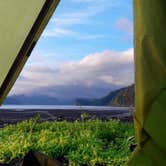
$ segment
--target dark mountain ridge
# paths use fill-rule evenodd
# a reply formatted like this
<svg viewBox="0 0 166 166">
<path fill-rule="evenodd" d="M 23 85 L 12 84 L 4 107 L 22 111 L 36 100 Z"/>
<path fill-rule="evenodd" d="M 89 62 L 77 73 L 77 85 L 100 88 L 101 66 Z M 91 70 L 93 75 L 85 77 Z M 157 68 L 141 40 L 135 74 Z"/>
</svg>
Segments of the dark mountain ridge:
<svg viewBox="0 0 166 166">
<path fill-rule="evenodd" d="M 96 99 L 94 98 L 77 98 L 79 99 L 71 98 L 61 99 L 54 97 L 53 97 L 46 95 L 29 95 L 31 96 L 22 95 L 8 96 L 4 103 L 4 104 L 11 105 L 76 105 L 103 106 L 134 106 L 134 85 L 133 85 L 113 91 L 104 97 Z"/>
<path fill-rule="evenodd" d="M 33 96 L 19 95 L 14 96 L 16 95 L 7 97 L 5 101 L 4 100 L 4 104 L 12 105 L 10 104 L 16 105 L 14 104 L 19 105 L 43 105 L 41 104 L 46 105 L 52 105 L 54 102 L 54 104 L 58 104 L 58 99 L 54 97 L 50 97 L 46 95 L 35 95 Z"/>
<path fill-rule="evenodd" d="M 78 105 L 87 105 L 106 106 L 134 106 L 134 83 L 133 85 L 126 87 L 110 92 L 107 96 L 97 99 L 82 99 L 84 98 L 77 99 L 75 104 Z"/>
</svg>

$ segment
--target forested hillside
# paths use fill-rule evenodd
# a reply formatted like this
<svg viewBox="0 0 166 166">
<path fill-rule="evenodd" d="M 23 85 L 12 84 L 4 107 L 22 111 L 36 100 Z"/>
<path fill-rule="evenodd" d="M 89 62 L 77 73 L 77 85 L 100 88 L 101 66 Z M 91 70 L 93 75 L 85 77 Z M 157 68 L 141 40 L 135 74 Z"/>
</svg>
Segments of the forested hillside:
<svg viewBox="0 0 166 166">
<path fill-rule="evenodd" d="M 133 85 L 119 89 L 120 90 L 116 90 L 111 92 L 106 96 L 99 99 L 77 99 L 76 101 L 76 105 L 89 105 L 106 106 L 134 106 L 134 83 Z"/>
</svg>

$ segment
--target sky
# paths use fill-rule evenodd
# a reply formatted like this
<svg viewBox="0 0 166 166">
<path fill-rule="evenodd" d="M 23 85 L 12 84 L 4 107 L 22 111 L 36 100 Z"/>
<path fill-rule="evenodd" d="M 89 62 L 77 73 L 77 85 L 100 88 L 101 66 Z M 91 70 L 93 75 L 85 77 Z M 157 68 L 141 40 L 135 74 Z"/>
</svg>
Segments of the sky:
<svg viewBox="0 0 166 166">
<path fill-rule="evenodd" d="M 24 68 L 9 95 L 31 95 L 36 94 L 53 96 L 59 98 L 76 98 L 85 97 L 87 98 L 100 97 L 108 93 L 114 89 L 132 84 L 134 82 L 133 47 L 133 21 L 132 0 L 65 0 L 61 0 L 49 23 L 43 33 Z"/>
</svg>

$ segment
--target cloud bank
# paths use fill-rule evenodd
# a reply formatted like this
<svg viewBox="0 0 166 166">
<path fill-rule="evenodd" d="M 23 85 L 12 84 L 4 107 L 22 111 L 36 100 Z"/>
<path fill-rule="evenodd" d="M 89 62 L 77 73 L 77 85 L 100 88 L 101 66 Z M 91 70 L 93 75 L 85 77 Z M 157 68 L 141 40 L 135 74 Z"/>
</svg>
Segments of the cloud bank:
<svg viewBox="0 0 166 166">
<path fill-rule="evenodd" d="M 79 61 L 73 61 L 58 63 L 60 64 L 53 63 L 49 65 L 42 59 L 42 55 L 32 55 L 34 61 L 25 67 L 10 94 L 11 95 L 29 95 L 37 93 L 40 94 L 45 94 L 59 98 L 76 97 L 99 97 L 109 92 L 109 90 L 131 84 L 134 82 L 134 71 L 133 48 L 128 50 L 119 52 L 117 51 L 111 51 L 109 50 L 88 55 Z"/>
</svg>

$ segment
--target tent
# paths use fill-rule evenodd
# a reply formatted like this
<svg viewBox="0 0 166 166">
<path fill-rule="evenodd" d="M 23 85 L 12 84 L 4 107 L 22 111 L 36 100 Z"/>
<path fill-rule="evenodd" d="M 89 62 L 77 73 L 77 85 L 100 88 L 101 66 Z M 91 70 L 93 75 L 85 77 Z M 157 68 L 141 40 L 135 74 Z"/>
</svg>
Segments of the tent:
<svg viewBox="0 0 166 166">
<path fill-rule="evenodd" d="M 162 0 L 134 0 L 134 25 L 135 35 L 134 39 L 135 51 L 135 64 L 136 100 L 136 111 L 134 116 L 136 135 L 138 145 L 135 151 L 131 160 L 128 165 L 133 166 L 162 166 L 166 165 L 166 100 L 166 38 L 164 32 L 166 29 L 166 1 Z"/>
<path fill-rule="evenodd" d="M 166 49 L 165 44 L 166 40 L 164 32 L 166 28 L 166 24 L 165 20 L 166 14 L 166 1 L 162 0 L 134 0 L 134 21 L 135 37 L 134 41 L 135 53 L 135 79 L 136 89 L 136 110 L 134 117 L 136 136 L 138 144 L 130 162 L 126 165 L 133 166 L 164 166 L 166 162 L 166 131 L 165 127 L 166 121 L 166 114 L 165 110 L 166 106 Z M 0 1 L 0 21 L 1 19 L 0 34 L 1 38 L 0 43 L 0 103 L 2 103 L 10 89 L 13 85 L 24 65 L 39 37 L 55 8 L 58 3 L 58 0 L 30 0 L 26 1 L 18 0 L 13 1 L 9 0 Z"/>
<path fill-rule="evenodd" d="M 28 58 L 36 43 L 54 11 L 59 1 L 60 0 L 0 0 L 0 38 L 1 36 L 0 43 L 0 104 L 1 104 L 12 87 Z"/>
</svg>

